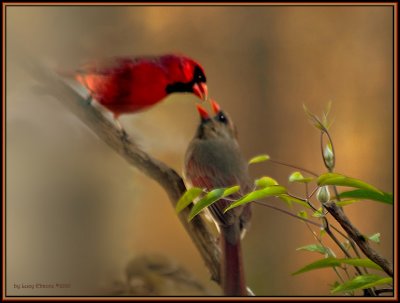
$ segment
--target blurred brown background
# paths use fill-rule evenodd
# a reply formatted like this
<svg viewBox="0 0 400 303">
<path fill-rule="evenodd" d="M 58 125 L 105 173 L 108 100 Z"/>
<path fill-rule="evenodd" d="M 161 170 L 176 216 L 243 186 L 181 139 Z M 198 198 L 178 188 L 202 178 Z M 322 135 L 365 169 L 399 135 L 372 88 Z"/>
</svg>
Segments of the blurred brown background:
<svg viewBox="0 0 400 303">
<path fill-rule="evenodd" d="M 309 124 L 302 108 L 303 103 L 319 115 L 331 99 L 334 121 L 331 131 L 337 154 L 337 171 L 370 182 L 384 191 L 393 192 L 393 12 L 391 7 L 310 7 L 306 6 L 208 7 L 36 7 L 6 7 L 7 59 L 7 198 L 6 202 L 7 236 L 7 295 L 79 294 L 92 295 L 105 294 L 114 281 L 123 279 L 124 270 L 130 259 L 141 254 L 160 253 L 184 266 L 206 286 L 210 294 L 219 294 L 218 288 L 212 283 L 196 249 L 180 224 L 166 195 L 158 185 L 130 166 L 103 143 L 57 100 L 36 94 L 32 87 L 38 83 L 21 68 L 15 53 L 24 51 L 43 64 L 72 70 L 87 60 L 106 57 L 181 52 L 199 60 L 206 70 L 210 93 L 236 121 L 243 153 L 248 158 L 261 153 L 323 173 L 324 169 L 319 150 L 319 133 Z M 320 270 L 293 277 L 291 273 L 321 256 L 314 253 L 295 251 L 297 247 L 316 242 L 304 224 L 289 217 L 255 205 L 252 227 L 244 242 L 248 284 L 256 294 L 270 296 L 329 295 L 329 285 L 337 279 L 332 270 Z M 135 115 L 123 116 L 121 122 L 144 149 L 181 172 L 185 149 L 194 133 L 198 120 L 194 105 L 196 98 L 188 95 L 173 95 L 151 110 Z M 365 235 L 382 232 L 381 244 L 375 246 L 388 260 L 393 260 L 393 208 L 374 202 L 360 202 L 346 208 L 347 214 Z M 291 169 L 267 163 L 252 167 L 252 177 L 270 175 L 285 185 Z M 16 289 L 15 283 L 71 283 L 71 289 Z M 294 193 L 303 194 L 302 187 L 290 186 Z M 271 202 L 284 207 L 278 200 Z"/>
</svg>

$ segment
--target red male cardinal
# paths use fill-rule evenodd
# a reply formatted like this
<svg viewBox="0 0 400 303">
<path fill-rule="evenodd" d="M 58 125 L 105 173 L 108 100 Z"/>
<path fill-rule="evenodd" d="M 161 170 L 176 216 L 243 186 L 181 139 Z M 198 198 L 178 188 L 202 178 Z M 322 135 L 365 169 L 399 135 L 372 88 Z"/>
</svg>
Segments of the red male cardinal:
<svg viewBox="0 0 400 303">
<path fill-rule="evenodd" d="M 91 97 L 97 101 L 113 113 L 116 120 L 122 114 L 136 112 L 147 108 L 159 102 L 169 94 L 176 92 L 185 92 L 192 93 L 202 99 L 206 99 L 207 95 L 207 89 L 205 73 L 201 65 L 192 59 L 182 55 L 172 55 L 170 54 L 161 56 L 113 59 L 108 62 L 102 62 L 90 65 L 85 67 L 76 73 L 75 78 L 89 90 Z"/>
<path fill-rule="evenodd" d="M 190 185 L 211 190 L 216 188 L 240 185 L 242 195 L 250 191 L 251 184 L 248 172 L 248 166 L 241 153 L 237 139 L 237 132 L 230 118 L 223 112 L 215 101 L 211 101 L 215 115 L 212 119 L 201 105 L 196 105 L 201 117 L 201 122 L 186 152 L 184 170 L 185 181 Z M 222 256 L 221 267 L 221 278 L 224 294 L 231 296 L 243 296 L 247 295 L 241 252 L 241 233 L 248 224 L 251 216 L 250 204 L 232 209 L 224 214 L 223 210 L 233 202 L 221 200 L 208 207 L 212 216 L 220 231 L 220 239 Z"/>
</svg>

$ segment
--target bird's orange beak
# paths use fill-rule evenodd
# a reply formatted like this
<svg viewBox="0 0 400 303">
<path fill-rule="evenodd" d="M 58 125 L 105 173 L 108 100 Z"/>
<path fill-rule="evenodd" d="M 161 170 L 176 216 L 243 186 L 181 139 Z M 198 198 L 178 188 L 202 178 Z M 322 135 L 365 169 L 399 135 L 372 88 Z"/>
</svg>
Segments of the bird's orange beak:
<svg viewBox="0 0 400 303">
<path fill-rule="evenodd" d="M 193 86 L 193 93 L 197 96 L 204 101 L 207 99 L 208 95 L 208 89 L 206 84 L 204 83 L 195 83 Z"/>
<path fill-rule="evenodd" d="M 214 114 L 218 114 L 221 110 L 221 108 L 219 104 L 213 99 L 210 99 L 211 106 L 213 110 Z"/>
<path fill-rule="evenodd" d="M 197 109 L 199 114 L 201 118 L 201 120 L 209 120 L 210 118 L 208 113 L 204 107 L 199 104 L 196 104 Z"/>
</svg>

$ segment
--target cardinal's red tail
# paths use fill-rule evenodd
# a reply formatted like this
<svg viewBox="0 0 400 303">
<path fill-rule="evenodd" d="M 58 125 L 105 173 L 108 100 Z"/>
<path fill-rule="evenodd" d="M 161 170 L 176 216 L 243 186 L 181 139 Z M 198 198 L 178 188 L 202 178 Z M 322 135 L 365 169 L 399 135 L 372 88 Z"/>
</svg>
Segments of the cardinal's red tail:
<svg viewBox="0 0 400 303">
<path fill-rule="evenodd" d="M 229 296 L 247 296 L 247 294 L 243 264 L 241 246 L 240 231 L 238 226 L 233 225 L 228 227 L 221 227 L 221 233 L 220 237 L 222 254 L 221 267 L 221 278 L 224 295 Z"/>
</svg>

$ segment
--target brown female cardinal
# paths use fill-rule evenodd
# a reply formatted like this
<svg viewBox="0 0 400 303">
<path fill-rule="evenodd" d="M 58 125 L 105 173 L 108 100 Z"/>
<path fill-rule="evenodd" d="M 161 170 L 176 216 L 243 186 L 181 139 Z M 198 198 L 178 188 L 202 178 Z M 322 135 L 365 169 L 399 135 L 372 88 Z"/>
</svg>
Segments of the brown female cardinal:
<svg viewBox="0 0 400 303">
<path fill-rule="evenodd" d="M 197 131 L 186 152 L 184 170 L 185 181 L 190 185 L 211 190 L 216 188 L 240 185 L 242 195 L 250 191 L 251 184 L 248 172 L 248 166 L 241 153 L 237 139 L 237 132 L 229 116 L 221 110 L 218 104 L 212 99 L 211 103 L 215 115 L 212 119 L 201 105 L 196 105 L 201 118 Z M 243 296 L 247 295 L 241 252 L 241 233 L 248 225 L 251 213 L 249 204 L 235 208 L 224 213 L 224 209 L 233 202 L 221 200 L 208 207 L 213 219 L 219 228 L 222 257 L 221 264 L 221 281 L 225 295 L 236 296 Z"/>
<path fill-rule="evenodd" d="M 87 88 L 90 93 L 90 97 L 94 99 L 113 113 L 115 121 L 119 124 L 118 118 L 121 114 L 132 113 L 145 109 L 161 101 L 168 95 L 172 93 L 191 93 L 202 99 L 207 99 L 207 89 L 205 73 L 201 65 L 192 59 L 182 55 L 174 55 L 170 54 L 161 56 L 128 58 L 119 58 L 106 61 L 93 63 L 84 67 L 75 74 L 75 79 Z"/>
</svg>

